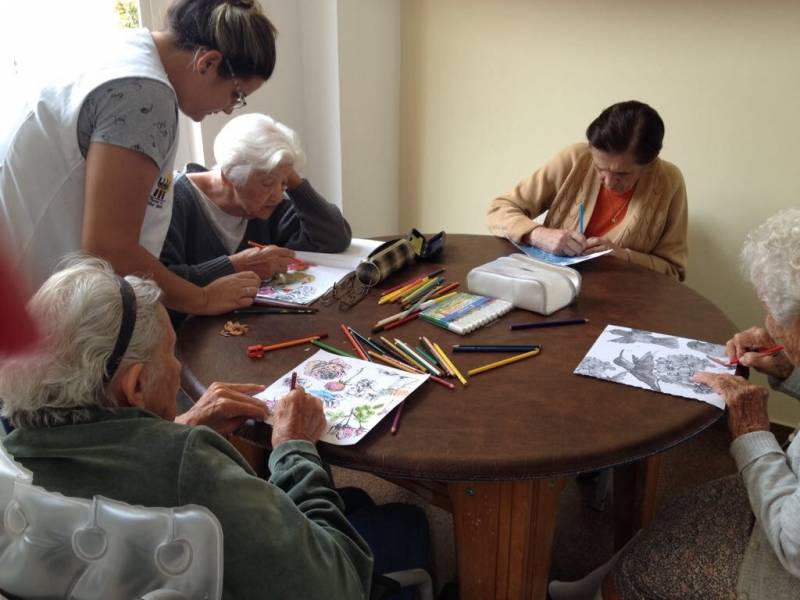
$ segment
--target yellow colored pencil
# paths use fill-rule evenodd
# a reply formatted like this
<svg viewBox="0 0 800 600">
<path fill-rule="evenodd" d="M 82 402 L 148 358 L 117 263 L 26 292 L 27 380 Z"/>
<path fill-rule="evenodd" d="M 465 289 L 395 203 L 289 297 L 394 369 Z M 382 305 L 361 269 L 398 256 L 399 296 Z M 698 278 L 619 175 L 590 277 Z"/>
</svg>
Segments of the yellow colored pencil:
<svg viewBox="0 0 800 600">
<path fill-rule="evenodd" d="M 438 352 L 441 357 L 447 364 L 449 369 L 451 369 L 463 386 L 467 386 L 468 384 L 467 380 L 460 372 L 452 361 L 447 355 L 441 347 L 435 342 L 433 342 L 434 349 Z M 472 374 L 471 370 L 468 374 Z"/>
<path fill-rule="evenodd" d="M 410 292 L 411 290 L 416 288 L 423 284 L 430 279 L 426 277 L 423 277 L 405 286 L 387 294 L 381 297 L 377 303 L 382 304 L 392 301 L 398 297 Z"/>
<path fill-rule="evenodd" d="M 540 352 L 540 348 L 532 351 L 520 354 L 492 363 L 474 369 L 468 370 L 468 375 L 471 376 L 499 367 L 509 364 L 531 357 L 538 355 Z"/>
</svg>

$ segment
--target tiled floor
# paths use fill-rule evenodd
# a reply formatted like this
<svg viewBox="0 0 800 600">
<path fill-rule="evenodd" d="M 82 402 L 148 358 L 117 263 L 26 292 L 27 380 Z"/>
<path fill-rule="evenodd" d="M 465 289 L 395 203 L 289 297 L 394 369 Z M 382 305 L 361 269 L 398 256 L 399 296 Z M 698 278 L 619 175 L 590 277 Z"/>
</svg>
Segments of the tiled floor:
<svg viewBox="0 0 800 600">
<path fill-rule="evenodd" d="M 562 494 L 557 527 L 553 547 L 551 578 L 570 580 L 580 577 L 609 558 L 612 553 L 612 527 L 610 507 L 602 512 L 589 507 L 592 489 L 590 484 L 571 481 Z M 729 435 L 722 422 L 699 436 L 666 453 L 662 462 L 658 501 L 660 505 L 671 497 L 708 480 L 735 472 L 735 466 L 728 453 Z M 439 509 L 425 506 L 432 528 L 434 555 L 433 575 L 437 588 L 455 577 L 455 562 L 451 515 Z M 424 506 L 423 502 L 410 492 L 367 474 L 334 468 L 334 474 L 337 486 L 356 485 L 368 490 L 377 502 L 413 502 Z"/>
</svg>

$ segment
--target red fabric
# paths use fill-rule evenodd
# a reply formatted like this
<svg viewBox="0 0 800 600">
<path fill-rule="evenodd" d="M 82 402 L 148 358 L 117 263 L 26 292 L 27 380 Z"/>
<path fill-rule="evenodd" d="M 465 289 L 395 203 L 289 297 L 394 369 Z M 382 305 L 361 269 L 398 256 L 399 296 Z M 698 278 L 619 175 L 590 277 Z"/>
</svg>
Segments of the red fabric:
<svg viewBox="0 0 800 600">
<path fill-rule="evenodd" d="M 38 339 L 38 333 L 35 325 L 25 308 L 25 297 L 16 277 L 4 260 L 0 256 L 0 282 L 4 282 L 3 289 L 0 295 L 0 355 L 7 355 L 20 352 L 32 347 Z"/>
<path fill-rule="evenodd" d="M 591 219 L 584 233 L 585 237 L 602 237 L 623 220 L 627 212 L 629 202 L 633 195 L 635 190 L 635 186 L 625 193 L 619 194 L 612 191 L 601 185 L 598 195 L 596 205 L 593 211 Z"/>
</svg>

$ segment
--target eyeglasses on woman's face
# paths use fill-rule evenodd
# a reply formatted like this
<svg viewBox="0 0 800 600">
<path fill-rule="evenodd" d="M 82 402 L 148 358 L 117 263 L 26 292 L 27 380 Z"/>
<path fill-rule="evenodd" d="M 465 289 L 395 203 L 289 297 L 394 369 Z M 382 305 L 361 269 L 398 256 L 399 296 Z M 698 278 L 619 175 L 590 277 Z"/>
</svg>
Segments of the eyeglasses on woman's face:
<svg viewBox="0 0 800 600">
<path fill-rule="evenodd" d="M 232 109 L 239 109 L 245 107 L 247 104 L 245 95 L 243 92 L 237 77 L 228 59 L 226 57 L 225 61 L 232 78 L 234 85 L 235 100 Z"/>
</svg>

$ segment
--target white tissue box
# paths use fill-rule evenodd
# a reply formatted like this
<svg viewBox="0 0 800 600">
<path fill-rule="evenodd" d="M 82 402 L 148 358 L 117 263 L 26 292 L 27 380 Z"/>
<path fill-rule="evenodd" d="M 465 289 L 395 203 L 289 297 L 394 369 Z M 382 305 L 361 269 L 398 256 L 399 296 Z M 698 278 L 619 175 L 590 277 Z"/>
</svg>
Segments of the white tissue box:
<svg viewBox="0 0 800 600">
<path fill-rule="evenodd" d="M 544 315 L 549 315 L 573 302 L 578 296 L 581 286 L 581 276 L 575 269 L 554 265 L 534 259 L 523 254 L 508 255 L 472 269 L 468 274 L 467 281 L 469 292 L 503 299 L 512 302 L 514 306 Z"/>
</svg>

